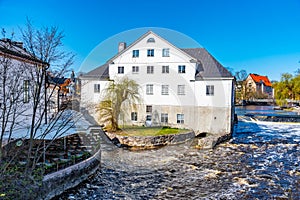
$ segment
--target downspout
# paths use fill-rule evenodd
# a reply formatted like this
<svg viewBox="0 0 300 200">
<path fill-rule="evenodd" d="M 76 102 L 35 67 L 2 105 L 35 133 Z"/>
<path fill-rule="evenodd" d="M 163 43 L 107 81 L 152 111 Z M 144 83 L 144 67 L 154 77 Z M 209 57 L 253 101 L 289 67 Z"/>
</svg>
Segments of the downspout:
<svg viewBox="0 0 300 200">
<path fill-rule="evenodd" d="M 45 124 L 47 124 L 47 115 L 48 117 L 47 108 L 48 108 L 47 101 L 47 89 L 48 77 L 46 72 L 47 68 L 48 70 L 50 66 L 48 63 L 46 63 L 43 68 L 44 78 L 44 100 L 45 106 L 44 110 L 45 116 Z"/>
<path fill-rule="evenodd" d="M 47 86 L 48 78 L 46 72 L 46 67 L 43 67 L 44 72 L 43 72 L 45 77 L 44 78 L 44 97 L 45 109 L 44 107 L 45 113 L 45 124 L 47 124 Z"/>
</svg>

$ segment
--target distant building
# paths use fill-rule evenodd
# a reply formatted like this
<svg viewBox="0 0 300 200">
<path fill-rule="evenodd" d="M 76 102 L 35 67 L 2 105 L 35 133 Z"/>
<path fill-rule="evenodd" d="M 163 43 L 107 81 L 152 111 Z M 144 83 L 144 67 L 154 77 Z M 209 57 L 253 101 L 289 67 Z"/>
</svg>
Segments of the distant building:
<svg viewBox="0 0 300 200">
<path fill-rule="evenodd" d="M 153 125 L 166 125 L 174 127 L 194 129 L 196 134 L 206 132 L 217 134 L 226 134 L 231 132 L 234 115 L 234 107 L 233 77 L 206 49 L 200 48 L 180 49 L 163 38 L 151 31 L 149 31 L 128 46 L 123 42 L 119 43 L 118 53 L 103 65 L 79 77 L 81 82 L 81 106 L 87 110 L 98 120 L 98 115 L 95 108 L 102 99 L 102 92 L 107 86 L 109 81 L 113 81 L 118 78 L 126 76 L 130 79 L 134 80 L 141 86 L 140 93 L 144 102 L 132 108 L 128 108 L 127 113 L 124 113 L 120 124 L 145 124 L 146 121 Z"/>
<path fill-rule="evenodd" d="M 267 98 L 273 98 L 273 91 L 272 84 L 268 78 L 267 76 L 263 76 L 256 74 L 252 74 L 250 73 L 246 79 L 246 85 L 249 91 L 252 92 L 256 92 L 256 93 L 266 97 Z"/>
</svg>

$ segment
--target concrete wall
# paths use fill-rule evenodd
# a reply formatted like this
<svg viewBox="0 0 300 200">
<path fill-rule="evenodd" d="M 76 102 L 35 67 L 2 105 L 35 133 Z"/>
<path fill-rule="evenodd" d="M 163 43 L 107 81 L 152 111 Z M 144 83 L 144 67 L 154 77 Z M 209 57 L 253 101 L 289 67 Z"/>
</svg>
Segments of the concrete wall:
<svg viewBox="0 0 300 200">
<path fill-rule="evenodd" d="M 194 130 L 196 135 L 203 133 L 224 134 L 231 133 L 232 121 L 231 108 L 229 107 L 194 106 L 176 106 L 154 105 L 152 107 L 152 112 L 147 114 L 146 109 L 146 105 L 140 105 L 135 108 L 129 108 L 126 110 L 124 116 L 122 113 L 119 123 L 121 128 L 123 124 L 126 125 L 145 125 L 146 116 L 151 114 L 152 118 L 152 126 L 169 126 L 173 127 L 190 129 Z M 168 113 L 168 123 L 161 123 L 161 113 Z M 184 124 L 177 123 L 177 114 L 184 114 Z M 131 112 L 137 112 L 138 120 L 133 122 L 131 119 Z"/>
</svg>

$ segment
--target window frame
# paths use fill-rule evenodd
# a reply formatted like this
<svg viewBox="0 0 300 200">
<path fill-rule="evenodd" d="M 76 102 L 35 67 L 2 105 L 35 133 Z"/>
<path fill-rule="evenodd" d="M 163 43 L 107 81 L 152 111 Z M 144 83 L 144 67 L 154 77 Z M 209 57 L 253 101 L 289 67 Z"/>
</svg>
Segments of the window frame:
<svg viewBox="0 0 300 200">
<path fill-rule="evenodd" d="M 154 93 L 154 92 L 153 89 L 154 91 L 153 85 L 154 84 L 146 84 L 146 95 L 153 95 Z"/>
<path fill-rule="evenodd" d="M 118 74 L 124 74 L 124 70 L 125 72 L 124 67 L 124 66 L 118 66 Z"/>
<path fill-rule="evenodd" d="M 170 49 L 168 48 L 163 48 L 162 51 L 162 57 L 170 57 Z"/>
<path fill-rule="evenodd" d="M 185 89 L 185 85 L 178 85 L 177 88 L 177 95 L 185 95 L 186 94 Z"/>
<path fill-rule="evenodd" d="M 154 66 L 147 66 L 147 74 L 154 74 Z"/>
<path fill-rule="evenodd" d="M 168 113 L 161 113 L 161 123 L 163 123 L 167 124 L 168 122 Z"/>
<path fill-rule="evenodd" d="M 132 53 L 132 57 L 134 58 L 138 58 L 139 56 L 139 50 L 133 50 Z"/>
<path fill-rule="evenodd" d="M 184 114 L 177 114 L 177 119 L 176 117 L 177 121 L 177 124 L 184 124 Z"/>
<path fill-rule="evenodd" d="M 131 121 L 138 121 L 138 113 L 136 112 L 131 112 Z"/>
<path fill-rule="evenodd" d="M 161 95 L 169 95 L 169 85 L 168 85 L 165 84 L 161 86 Z"/>
<path fill-rule="evenodd" d="M 94 93 L 100 93 L 100 87 L 101 87 L 99 83 L 95 83 L 94 86 Z"/>
<path fill-rule="evenodd" d="M 148 38 L 147 40 L 147 43 L 155 43 L 155 39 L 151 37 L 152 38 Z"/>
<path fill-rule="evenodd" d="M 132 66 L 132 74 L 138 74 L 139 72 L 139 66 Z"/>
<path fill-rule="evenodd" d="M 214 85 L 206 85 L 206 96 L 214 96 Z"/>
<path fill-rule="evenodd" d="M 184 65 L 178 65 L 178 73 L 182 74 L 186 73 L 186 66 Z"/>
<path fill-rule="evenodd" d="M 29 80 L 23 80 L 23 103 L 29 103 L 29 84 L 30 84 Z"/>
<path fill-rule="evenodd" d="M 152 105 L 146 105 L 146 113 L 152 113 L 152 107 L 153 109 Z"/>
<path fill-rule="evenodd" d="M 154 57 L 154 49 L 147 49 L 147 57 Z"/>
<path fill-rule="evenodd" d="M 162 68 L 162 73 L 165 74 L 169 74 L 169 65 L 163 65 Z"/>
</svg>

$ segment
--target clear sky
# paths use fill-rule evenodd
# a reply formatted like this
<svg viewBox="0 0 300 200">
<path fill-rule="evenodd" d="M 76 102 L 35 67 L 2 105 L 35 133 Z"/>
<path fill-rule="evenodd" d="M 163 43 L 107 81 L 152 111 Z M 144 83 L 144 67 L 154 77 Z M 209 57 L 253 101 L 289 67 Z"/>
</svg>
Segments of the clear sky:
<svg viewBox="0 0 300 200">
<path fill-rule="evenodd" d="M 79 71 L 83 62 L 97 46 L 107 39 L 121 32 L 142 27 L 161 27 L 177 31 L 191 37 L 209 51 L 223 66 L 232 68 L 236 71 L 244 69 L 249 73 L 256 73 L 267 76 L 272 80 L 279 80 L 281 74 L 286 72 L 293 73 L 300 67 L 300 0 L 183 0 L 153 0 L 149 1 L 133 0 L 128 1 L 98 0 L 72 0 L 48 0 L 0 0 L 0 28 L 4 28 L 8 34 L 14 31 L 17 37 L 20 27 L 24 26 L 27 17 L 31 19 L 36 27 L 56 25 L 65 33 L 64 43 L 67 50 L 76 53 L 76 59 L 73 67 L 75 71 Z M 107 58 L 112 57 L 117 50 L 117 44 L 114 45 L 114 51 L 107 51 Z M 92 64 L 91 69 L 105 62 L 104 58 L 99 56 L 99 64 Z"/>
</svg>

